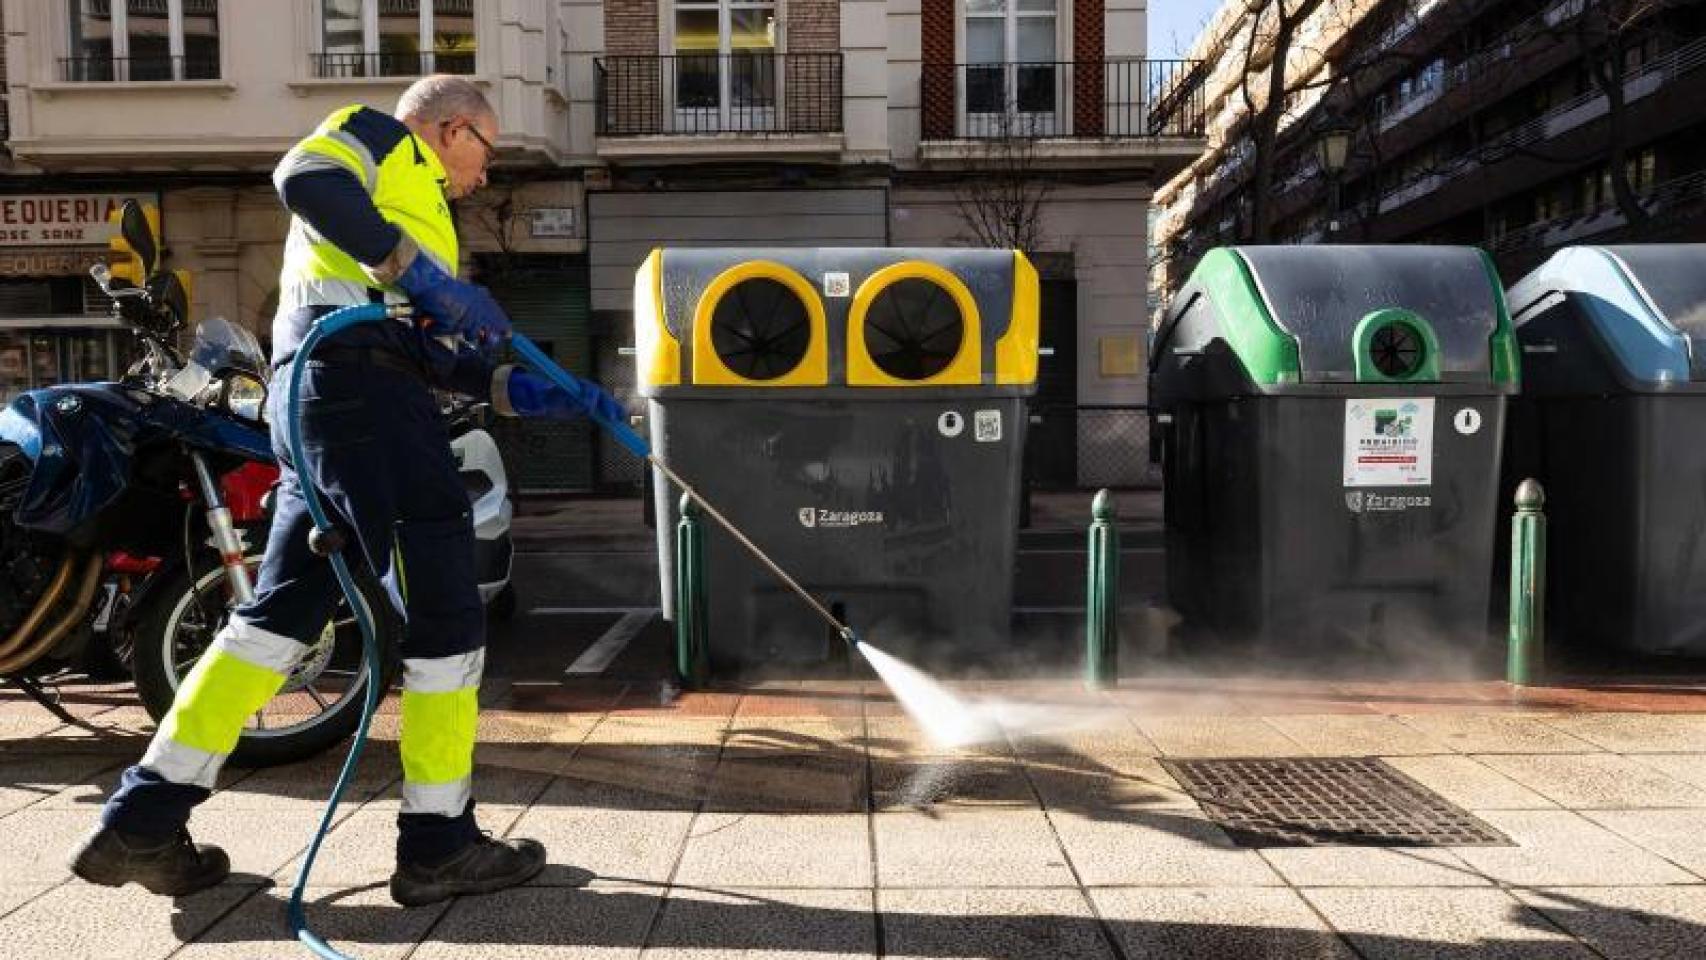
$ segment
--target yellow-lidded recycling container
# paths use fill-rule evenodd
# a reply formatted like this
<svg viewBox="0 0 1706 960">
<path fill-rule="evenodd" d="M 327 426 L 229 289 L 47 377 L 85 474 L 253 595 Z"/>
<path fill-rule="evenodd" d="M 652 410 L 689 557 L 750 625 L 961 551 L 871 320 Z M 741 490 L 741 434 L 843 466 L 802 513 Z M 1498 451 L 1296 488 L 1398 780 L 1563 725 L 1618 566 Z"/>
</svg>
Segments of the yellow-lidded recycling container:
<svg viewBox="0 0 1706 960">
<path fill-rule="evenodd" d="M 880 648 L 933 662 L 984 656 L 1008 643 L 1027 398 L 1035 389 L 1038 337 L 1038 279 L 1028 259 L 1015 251 L 887 248 L 719 249 L 669 248 L 654 251 L 637 272 L 634 299 L 637 382 L 647 407 L 653 450 L 844 622 Z M 707 524 L 705 558 L 711 668 L 722 675 L 821 662 L 839 654 L 840 645 L 820 618 L 719 527 Z M 678 494 L 662 476 L 653 476 L 665 618 L 674 617 L 674 539 Z"/>
</svg>

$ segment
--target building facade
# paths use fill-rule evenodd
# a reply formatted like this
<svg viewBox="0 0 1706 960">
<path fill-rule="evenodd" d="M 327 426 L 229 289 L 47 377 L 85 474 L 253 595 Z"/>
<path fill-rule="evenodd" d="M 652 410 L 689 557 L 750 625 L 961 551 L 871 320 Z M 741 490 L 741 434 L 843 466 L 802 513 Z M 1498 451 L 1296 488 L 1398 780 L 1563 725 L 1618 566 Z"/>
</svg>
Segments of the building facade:
<svg viewBox="0 0 1706 960">
<path fill-rule="evenodd" d="M 266 177 L 279 154 L 334 107 L 357 100 L 388 109 L 411 79 L 432 71 L 466 73 L 486 90 L 501 114 L 501 157 L 490 188 L 458 206 L 468 272 L 493 286 L 521 328 L 572 369 L 618 384 L 631 381 L 631 276 L 649 249 L 666 244 L 823 246 L 989 244 L 1024 246 L 1045 269 L 1045 402 L 1038 407 L 1054 454 L 1043 459 L 1062 483 L 1134 482 L 1143 418 L 1096 417 L 1087 407 L 1141 403 L 1146 227 L 1150 192 L 1201 150 L 1200 116 L 1154 109 L 1178 68 L 1146 60 L 1143 0 L 292 0 L 257 4 L 240 0 L 4 0 L 8 164 L 0 188 L 0 380 L 6 376 L 5 339 L 73 323 L 100 330 L 102 308 L 82 278 L 105 244 L 104 220 L 68 243 L 6 232 L 7 199 L 37 209 L 71 197 L 86 211 L 136 194 L 158 204 L 171 266 L 191 270 L 195 313 L 237 319 L 265 335 L 273 307 L 285 222 Z M 520 456 L 522 490 L 632 487 L 638 470 L 583 427 L 527 425 L 504 439 Z M 1015 183 L 1026 193 L 1016 231 L 980 228 Z M 5 302 L 13 286 L 39 306 Z"/>
<path fill-rule="evenodd" d="M 1228 4 L 1199 40 L 1195 52 L 1229 65 L 1204 82 L 1210 116 L 1208 151 L 1160 191 L 1151 285 L 1162 295 L 1178 287 L 1204 250 L 1244 242 L 1444 243 L 1478 245 L 1492 254 L 1506 282 L 1514 282 L 1557 249 L 1568 244 L 1698 240 L 1706 221 L 1706 4 L 1694 0 L 1363 0 L 1310 7 L 1310 21 L 1285 51 L 1286 78 L 1275 143 L 1263 151 L 1255 134 L 1266 98 L 1257 94 L 1253 114 L 1241 90 L 1249 42 L 1253 20 L 1240 5 Z M 1267 211 L 1254 214 L 1263 165 L 1268 167 Z M 1276 54 L 1271 12 L 1257 29 L 1265 31 L 1267 64 Z M 1346 146 L 1337 170 L 1323 146 L 1330 134 Z"/>
</svg>

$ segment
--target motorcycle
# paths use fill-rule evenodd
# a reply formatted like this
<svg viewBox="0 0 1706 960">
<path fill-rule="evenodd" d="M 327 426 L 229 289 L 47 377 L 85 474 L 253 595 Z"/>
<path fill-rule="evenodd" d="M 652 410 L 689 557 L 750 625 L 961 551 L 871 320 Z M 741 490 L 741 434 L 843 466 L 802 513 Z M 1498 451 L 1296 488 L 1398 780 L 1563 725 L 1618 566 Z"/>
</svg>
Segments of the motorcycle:
<svg viewBox="0 0 1706 960">
<path fill-rule="evenodd" d="M 0 416 L 0 674 L 70 722 L 41 684 L 46 676 L 127 664 L 139 695 L 153 719 L 163 718 L 180 684 L 224 624 L 232 607 L 252 595 L 252 574 L 261 562 L 277 471 L 265 421 L 268 364 L 253 334 L 216 317 L 201 324 L 188 358 L 173 346 L 188 314 L 185 294 L 174 273 L 157 271 L 157 255 L 141 209 L 126 204 L 121 232 L 147 263 L 144 286 L 125 285 L 100 265 L 90 271 L 139 340 L 142 357 L 118 383 L 71 384 L 25 392 Z M 365 662 L 358 624 L 343 598 L 275 698 L 250 719 L 230 760 L 237 765 L 262 766 L 304 759 L 333 746 L 354 732 L 372 665 Z M 484 565 L 481 592 L 496 616 L 512 610 L 509 489 L 494 445 L 473 410 L 463 409 L 454 444 L 471 495 Z M 395 677 L 401 627 L 379 582 L 359 572 L 360 593 L 382 631 L 381 683 Z"/>
</svg>

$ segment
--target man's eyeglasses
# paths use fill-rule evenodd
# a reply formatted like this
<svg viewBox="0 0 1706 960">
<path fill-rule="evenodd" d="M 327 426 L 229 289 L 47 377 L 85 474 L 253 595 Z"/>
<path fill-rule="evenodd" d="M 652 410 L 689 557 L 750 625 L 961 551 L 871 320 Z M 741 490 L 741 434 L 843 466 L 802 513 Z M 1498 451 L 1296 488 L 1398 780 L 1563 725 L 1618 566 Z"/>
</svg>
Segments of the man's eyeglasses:
<svg viewBox="0 0 1706 960">
<path fill-rule="evenodd" d="M 484 149 L 484 158 L 483 169 L 489 169 L 497 157 L 497 151 L 494 145 L 472 124 L 468 124 L 460 128 L 472 134 Z M 446 120 L 445 127 L 450 126 L 451 122 Z"/>
</svg>

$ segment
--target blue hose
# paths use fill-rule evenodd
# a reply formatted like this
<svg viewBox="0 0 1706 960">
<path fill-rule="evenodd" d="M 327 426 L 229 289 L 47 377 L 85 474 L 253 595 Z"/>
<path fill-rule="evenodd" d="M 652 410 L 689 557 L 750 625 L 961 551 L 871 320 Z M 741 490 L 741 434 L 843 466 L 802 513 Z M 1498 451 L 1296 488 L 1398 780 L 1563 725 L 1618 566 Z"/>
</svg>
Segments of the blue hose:
<svg viewBox="0 0 1706 960">
<path fill-rule="evenodd" d="M 357 767 L 381 696 L 382 663 L 376 626 L 341 551 L 333 550 L 329 555 L 336 577 L 361 629 L 366 667 L 366 687 L 361 718 L 349 753 L 330 794 L 324 812 L 295 881 L 288 907 L 288 921 L 293 935 L 318 956 L 330 960 L 351 960 L 309 929 L 302 900 L 319 848 L 328 834 L 339 803 Z M 382 304 L 365 304 L 343 308 L 324 317 L 311 327 L 295 354 L 288 385 L 286 424 L 288 446 L 300 479 L 306 477 L 300 470 L 306 462 L 301 433 L 300 386 L 313 349 L 325 338 L 356 325 L 396 317 L 395 308 Z M 516 334 L 509 342 L 516 354 L 529 366 L 576 397 L 581 396 L 582 385 L 521 334 Z M 641 459 L 650 457 L 650 446 L 625 423 L 594 416 L 595 421 Z M 324 536 L 333 530 L 313 481 L 304 478 L 300 484 L 304 501 L 317 532 Z"/>
</svg>

